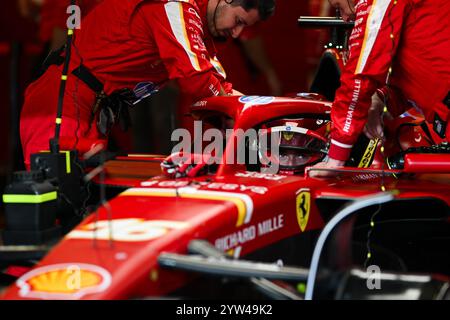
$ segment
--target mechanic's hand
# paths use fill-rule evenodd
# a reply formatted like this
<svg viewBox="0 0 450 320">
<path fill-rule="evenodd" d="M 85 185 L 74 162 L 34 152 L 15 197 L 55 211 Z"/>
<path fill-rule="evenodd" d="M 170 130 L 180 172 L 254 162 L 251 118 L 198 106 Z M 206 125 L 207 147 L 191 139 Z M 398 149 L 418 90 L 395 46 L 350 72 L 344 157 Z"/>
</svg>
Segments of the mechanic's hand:
<svg viewBox="0 0 450 320">
<path fill-rule="evenodd" d="M 313 170 L 316 169 L 332 169 L 341 168 L 345 165 L 345 161 L 337 160 L 332 158 L 328 158 L 328 160 L 323 162 L 318 163 L 311 168 L 309 170 L 309 177 L 318 178 L 335 177 L 336 173 L 332 171 L 325 171 Z"/>
<path fill-rule="evenodd" d="M 365 135 L 370 139 L 383 138 L 382 114 L 384 106 L 384 102 L 380 99 L 376 93 L 372 97 L 372 102 L 371 106 L 368 111 L 368 115 L 367 122 L 363 130 Z"/>
<path fill-rule="evenodd" d="M 191 154 L 189 153 L 184 155 L 181 151 L 177 153 L 174 153 L 167 157 L 161 164 L 161 169 L 164 175 L 168 177 L 173 179 L 187 177 L 194 177 L 198 175 L 209 163 L 208 162 L 212 156 L 211 155 L 195 154 Z"/>
<path fill-rule="evenodd" d="M 377 138 L 382 139 L 384 136 L 382 121 L 384 105 L 383 101 L 376 92 L 372 97 L 372 103 L 370 109 L 369 107 L 367 122 L 363 130 L 367 138 L 371 139 L 375 139 Z M 388 112 L 383 115 L 388 119 L 392 119 L 392 117 L 389 112 Z"/>
<path fill-rule="evenodd" d="M 245 95 L 241 92 L 237 90 L 233 89 L 232 88 L 232 93 L 229 95 L 236 96 L 242 96 Z"/>
</svg>

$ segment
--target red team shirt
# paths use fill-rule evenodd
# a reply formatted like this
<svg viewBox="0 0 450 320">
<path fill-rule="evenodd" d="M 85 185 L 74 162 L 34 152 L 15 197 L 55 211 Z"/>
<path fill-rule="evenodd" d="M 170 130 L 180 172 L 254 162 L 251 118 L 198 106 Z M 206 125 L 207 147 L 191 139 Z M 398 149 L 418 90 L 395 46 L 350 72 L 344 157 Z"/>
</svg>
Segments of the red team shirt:
<svg viewBox="0 0 450 320">
<path fill-rule="evenodd" d="M 427 120 L 434 123 L 437 115 L 444 122 L 450 120 L 450 111 L 444 101 L 450 90 L 450 0 L 359 0 L 356 5 L 356 21 L 349 40 L 349 59 L 341 78 L 341 86 L 337 91 L 331 114 L 333 123 L 329 156 L 338 160 L 346 160 L 365 124 L 373 93 L 385 85 L 389 68 L 392 65 L 388 103 L 388 109 L 395 117 L 410 107 L 414 107 L 421 111 Z M 450 133 L 450 123 L 447 127 L 447 140 Z M 441 137 L 445 129 L 441 127 Z"/>
<path fill-rule="evenodd" d="M 172 79 L 177 80 L 183 93 L 196 100 L 209 96 L 218 95 L 221 87 L 228 93 L 232 92 L 231 84 L 225 82 L 225 73 L 215 55 L 215 49 L 207 26 L 206 15 L 207 0 L 179 0 L 175 1 L 159 0 L 129 0 L 104 0 L 82 21 L 81 28 L 75 32 L 75 45 L 73 49 L 69 70 L 73 70 L 82 63 L 103 83 L 105 93 L 109 94 L 118 89 L 127 88 L 133 89 L 139 98 L 146 97 Z M 43 76 L 28 87 L 25 96 L 25 101 L 21 115 L 21 140 L 24 151 L 25 163 L 29 164 L 29 154 L 43 150 L 48 150 L 49 140 L 53 135 L 62 66 L 52 65 Z M 91 118 L 92 107 L 95 101 L 95 93 L 79 79 L 69 73 L 66 88 L 61 129 L 61 137 L 102 138 L 96 127 L 96 120 Z"/>
</svg>

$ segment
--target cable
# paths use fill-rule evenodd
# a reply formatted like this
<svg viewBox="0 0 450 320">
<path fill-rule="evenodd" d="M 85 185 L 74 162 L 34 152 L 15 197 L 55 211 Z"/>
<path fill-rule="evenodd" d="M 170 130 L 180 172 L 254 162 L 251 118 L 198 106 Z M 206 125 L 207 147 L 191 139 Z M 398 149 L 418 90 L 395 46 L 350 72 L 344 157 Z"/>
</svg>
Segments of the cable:
<svg viewBox="0 0 450 320">
<path fill-rule="evenodd" d="M 75 106 L 76 112 L 76 116 L 77 124 L 76 126 L 74 136 L 75 134 L 75 140 L 74 144 L 71 149 L 76 149 L 77 145 L 78 145 L 79 139 L 78 132 L 80 128 L 80 110 L 78 100 L 78 96 L 77 94 L 79 86 L 79 79 L 77 76 L 77 78 L 75 81 L 75 87 L 72 93 L 72 98 Z"/>
<path fill-rule="evenodd" d="M 386 79 L 386 93 L 383 97 L 384 103 L 383 109 L 381 117 L 381 125 L 383 134 L 384 134 L 385 126 L 384 120 L 388 113 L 387 102 L 389 98 L 389 93 L 390 81 L 392 74 L 392 68 L 395 51 L 395 44 L 394 27 L 392 21 L 392 13 L 393 7 L 391 7 L 388 14 L 388 20 L 391 31 L 390 36 L 392 44 L 391 51 L 391 57 L 390 62 L 391 62 Z M 387 160 L 385 154 L 385 141 L 384 137 L 381 141 L 381 146 L 380 150 L 383 160 L 381 164 L 381 169 L 383 173 L 380 182 L 381 186 L 380 187 L 381 191 L 386 191 L 384 175 L 385 166 Z M 397 0 L 394 0 L 393 6 L 397 5 Z"/>
<path fill-rule="evenodd" d="M 72 96 L 77 113 L 77 124 L 75 134 L 75 141 L 74 145 L 71 149 L 76 149 L 77 146 L 79 141 L 79 137 L 78 133 L 80 129 L 80 107 L 78 101 L 78 95 L 79 83 L 80 79 L 76 76 L 75 85 L 75 89 L 73 92 Z M 73 47 L 76 53 L 80 60 L 80 67 L 83 63 L 83 58 L 79 52 L 78 48 L 75 43 L 76 39 L 75 38 L 75 33 L 73 36 Z"/>
<path fill-rule="evenodd" d="M 75 141 L 71 149 L 77 149 L 78 144 L 79 140 L 79 133 L 81 125 L 80 116 L 81 118 L 80 112 L 80 108 L 78 96 L 79 84 L 80 79 L 76 76 L 75 83 L 75 87 L 72 93 L 72 97 L 73 101 L 76 111 L 76 128 L 74 133 Z M 82 202 L 82 205 L 79 211 L 79 215 L 83 217 L 87 214 L 87 202 L 91 196 L 90 189 L 90 182 L 88 181 L 85 186 L 86 195 Z M 76 35 L 74 32 L 72 35 L 72 48 L 76 51 L 74 51 L 77 56 L 80 60 L 80 67 L 83 63 L 83 59 L 76 44 Z M 74 160 L 74 164 L 79 168 L 80 172 L 83 172 L 84 170 L 82 166 L 78 160 L 78 156 L 75 156 Z M 76 1 L 72 1 L 72 5 L 74 5 Z"/>
<path fill-rule="evenodd" d="M 371 237 L 372 233 L 374 230 L 375 224 L 374 220 L 376 216 L 381 210 L 381 205 L 379 205 L 377 210 L 375 212 L 371 217 L 370 220 L 370 228 L 367 234 L 367 238 L 366 245 L 367 250 L 366 259 L 364 263 L 364 268 L 368 269 L 367 268 L 367 266 L 369 261 L 372 257 L 371 246 Z"/>
<path fill-rule="evenodd" d="M 62 112 L 64 100 L 64 96 L 65 92 L 68 75 L 68 71 L 71 58 L 71 49 L 74 31 L 75 30 L 68 27 L 67 36 L 66 49 L 65 47 L 66 54 L 63 67 L 59 92 L 57 108 L 57 113 L 55 121 L 55 133 L 54 137 L 50 141 L 50 149 L 51 153 L 56 154 L 60 151 L 59 141 L 62 119 Z M 71 0 L 71 5 L 74 6 L 75 4 L 75 0 Z"/>
</svg>

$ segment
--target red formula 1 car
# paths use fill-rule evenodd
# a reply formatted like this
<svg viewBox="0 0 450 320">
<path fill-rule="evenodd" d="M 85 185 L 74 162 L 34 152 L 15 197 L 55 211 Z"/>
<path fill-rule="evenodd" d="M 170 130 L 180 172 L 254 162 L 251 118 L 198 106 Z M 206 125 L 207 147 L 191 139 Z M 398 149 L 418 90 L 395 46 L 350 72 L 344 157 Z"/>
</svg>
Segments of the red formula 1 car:
<svg viewBox="0 0 450 320">
<path fill-rule="evenodd" d="M 311 298 L 363 298 L 370 295 L 403 298 L 446 298 L 450 271 L 448 246 L 450 241 L 449 207 L 450 201 L 450 155 L 445 145 L 441 149 L 422 147 L 411 148 L 407 152 L 391 147 L 392 155 L 388 160 L 396 169 L 384 168 L 380 145 L 369 141 L 360 156 L 354 155 L 355 167 L 340 170 L 333 179 L 312 179 L 305 172 L 290 174 L 282 160 L 283 147 L 279 149 L 280 170 L 285 169 L 285 174 L 263 173 L 269 167 L 257 161 L 253 164 L 226 163 L 222 164 L 193 163 L 176 178 L 161 175 L 148 179 L 155 167 L 159 167 L 162 158 L 138 156 L 118 158 L 105 163 L 106 177 L 103 182 L 110 189 L 123 190 L 71 231 L 30 271 L 22 275 L 3 294 L 4 299 L 121 299 L 153 296 L 208 297 L 227 295 L 233 286 L 246 284 L 245 295 L 256 288 L 272 297 L 299 298 L 305 294 Z M 296 159 L 299 168 L 320 160 L 326 153 L 326 139 L 330 107 L 330 102 L 300 98 L 244 97 L 214 98 L 202 101 L 192 107 L 193 116 L 211 125 L 222 119 L 234 120 L 233 136 L 229 138 L 223 156 L 227 156 L 236 145 L 229 142 L 249 140 L 245 135 L 238 136 L 238 129 L 262 128 L 279 119 L 298 126 L 285 126 L 280 136 L 284 139 L 292 132 L 304 138 Z M 384 289 L 372 291 L 366 285 L 369 265 L 378 270 Z M 223 277 L 237 280 L 231 281 L 221 290 L 217 285 Z M 244 144 L 249 152 L 255 145 L 248 141 Z M 165 167 L 181 168 L 166 160 Z M 307 123 L 301 128 L 297 123 Z"/>
<path fill-rule="evenodd" d="M 386 124 L 387 142 L 360 138 L 345 169 L 334 170 L 334 178 L 316 179 L 309 177 L 311 166 L 326 157 L 331 103 L 316 94 L 299 94 L 294 97 L 282 98 L 252 96 L 212 98 L 197 102 L 191 109 L 192 116 L 202 124 L 195 133 L 191 151 L 188 144 L 169 157 L 138 155 L 117 157 L 102 164 L 101 170 L 89 169 L 86 176 L 93 178 L 91 194 L 98 188 L 102 204 L 52 247 L 9 247 L 11 261 L 2 274 L 12 281 L 2 294 L 2 299 L 123 299 L 152 297 L 211 298 L 350 299 L 449 299 L 450 274 L 450 147 L 436 138 L 418 118 L 407 115 Z M 24 258 L 19 253 L 35 252 L 39 249 L 46 254 L 26 272 L 10 267 Z M 58 163 L 69 177 L 75 169 L 68 170 L 70 159 L 67 155 L 67 162 Z M 14 204 L 14 194 L 3 198 Z M 333 50 L 328 53 L 331 60 L 338 52 Z M 59 190 L 64 190 L 65 184 L 59 183 Z M 46 161 L 31 161 L 41 165 Z"/>
</svg>

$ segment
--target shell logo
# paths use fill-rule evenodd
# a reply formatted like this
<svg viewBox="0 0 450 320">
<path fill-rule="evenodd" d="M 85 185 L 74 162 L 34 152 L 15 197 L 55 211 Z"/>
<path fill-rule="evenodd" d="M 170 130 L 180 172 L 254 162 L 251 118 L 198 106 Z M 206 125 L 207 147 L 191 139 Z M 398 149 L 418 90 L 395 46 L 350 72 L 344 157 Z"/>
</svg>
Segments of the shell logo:
<svg viewBox="0 0 450 320">
<path fill-rule="evenodd" d="M 99 266 L 88 264 L 73 263 L 71 264 L 59 264 L 46 266 L 32 270 L 18 279 L 16 283 L 19 288 L 19 294 L 21 297 L 42 299 L 79 299 L 86 295 L 101 292 L 107 289 L 111 283 L 111 276 L 109 272 Z"/>
</svg>

